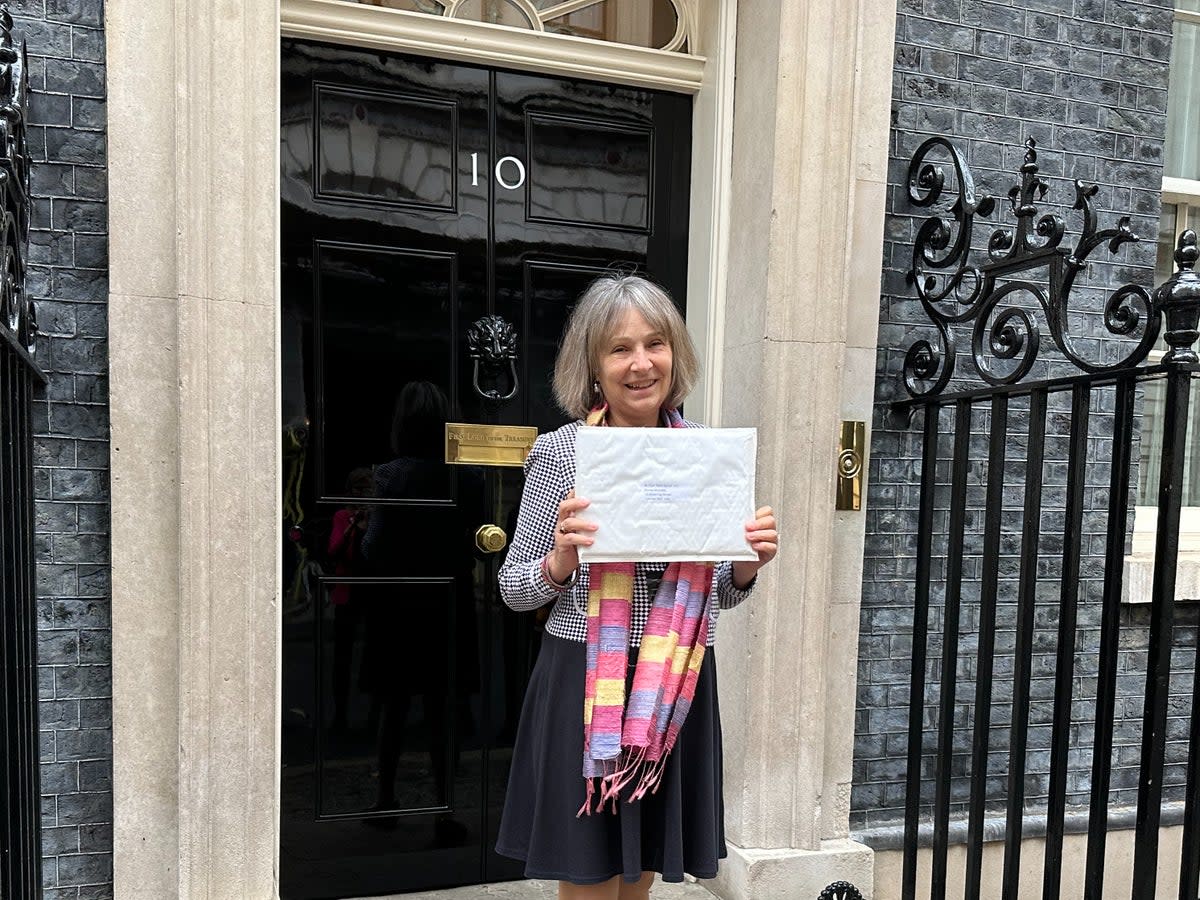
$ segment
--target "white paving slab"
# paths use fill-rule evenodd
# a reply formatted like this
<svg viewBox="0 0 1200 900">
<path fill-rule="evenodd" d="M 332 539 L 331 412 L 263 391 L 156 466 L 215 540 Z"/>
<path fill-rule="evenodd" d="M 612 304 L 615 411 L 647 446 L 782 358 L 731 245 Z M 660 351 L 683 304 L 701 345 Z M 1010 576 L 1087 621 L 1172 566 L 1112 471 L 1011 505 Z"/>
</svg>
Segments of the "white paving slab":
<svg viewBox="0 0 1200 900">
<path fill-rule="evenodd" d="M 509 900 L 554 900 L 557 896 L 557 881 L 527 880 L 474 886 L 448 890 L 406 894 L 385 898 L 371 898 L 371 900 L 475 900 L 479 898 L 505 898 Z M 713 900 L 714 896 L 700 882 L 685 882 L 681 884 L 670 884 L 657 882 L 651 892 L 651 900 Z"/>
</svg>

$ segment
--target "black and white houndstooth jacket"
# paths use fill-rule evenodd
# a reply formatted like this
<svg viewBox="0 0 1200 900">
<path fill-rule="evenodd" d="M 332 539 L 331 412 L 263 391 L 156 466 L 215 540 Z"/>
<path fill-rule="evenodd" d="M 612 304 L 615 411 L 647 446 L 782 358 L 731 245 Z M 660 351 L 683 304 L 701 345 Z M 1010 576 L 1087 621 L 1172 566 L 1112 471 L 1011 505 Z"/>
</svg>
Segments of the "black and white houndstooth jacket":
<svg viewBox="0 0 1200 900">
<path fill-rule="evenodd" d="M 561 638 L 582 642 L 586 641 L 586 613 L 588 589 L 588 564 L 581 564 L 574 584 L 565 591 L 558 591 L 542 577 L 541 562 L 554 549 L 554 534 L 558 521 L 558 506 L 575 484 L 575 439 L 582 422 L 573 422 L 538 437 L 525 462 L 526 478 L 515 531 L 506 558 L 499 571 L 499 583 L 504 602 L 515 611 L 529 611 L 554 601 L 546 628 L 552 634 Z M 646 578 L 657 584 L 667 563 L 638 563 L 636 567 L 629 645 L 638 647 L 652 601 Z M 712 589 L 716 602 L 712 603 L 708 644 L 713 644 L 719 609 L 729 609 L 743 602 L 753 590 L 753 582 L 744 590 L 736 589 L 732 579 L 732 562 L 718 563 L 715 569 Z M 701 424 L 685 421 L 685 427 L 700 428 Z"/>
</svg>

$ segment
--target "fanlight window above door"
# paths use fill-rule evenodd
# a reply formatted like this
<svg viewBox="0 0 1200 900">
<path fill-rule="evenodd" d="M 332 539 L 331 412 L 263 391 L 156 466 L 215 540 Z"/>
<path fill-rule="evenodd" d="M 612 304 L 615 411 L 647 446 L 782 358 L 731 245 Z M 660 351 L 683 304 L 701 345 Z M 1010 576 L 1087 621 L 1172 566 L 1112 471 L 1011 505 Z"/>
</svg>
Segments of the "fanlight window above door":
<svg viewBox="0 0 1200 900">
<path fill-rule="evenodd" d="M 453 18 L 685 53 L 694 53 L 698 0 L 357 0 L 362 4 Z"/>
</svg>

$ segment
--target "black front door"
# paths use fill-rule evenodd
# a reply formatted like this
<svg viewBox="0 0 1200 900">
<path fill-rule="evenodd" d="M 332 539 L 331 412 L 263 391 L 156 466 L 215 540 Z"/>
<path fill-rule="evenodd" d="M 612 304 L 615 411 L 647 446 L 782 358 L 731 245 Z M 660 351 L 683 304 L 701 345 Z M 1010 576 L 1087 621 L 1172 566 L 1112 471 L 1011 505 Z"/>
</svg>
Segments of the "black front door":
<svg viewBox="0 0 1200 900">
<path fill-rule="evenodd" d="M 614 266 L 649 272 L 684 303 L 691 107 L 687 97 L 291 41 L 282 53 L 282 300 L 285 551 L 283 633 L 281 892 L 284 898 L 350 897 L 518 878 L 522 868 L 492 852 L 524 686 L 537 649 L 543 615 L 510 613 L 497 595 L 493 526 L 510 535 L 522 486 L 521 468 L 446 464 L 446 422 L 558 427 L 549 381 L 556 348 L 572 302 L 592 277 Z M 472 325 L 478 333 L 509 333 L 514 354 L 494 364 L 472 357 Z"/>
</svg>

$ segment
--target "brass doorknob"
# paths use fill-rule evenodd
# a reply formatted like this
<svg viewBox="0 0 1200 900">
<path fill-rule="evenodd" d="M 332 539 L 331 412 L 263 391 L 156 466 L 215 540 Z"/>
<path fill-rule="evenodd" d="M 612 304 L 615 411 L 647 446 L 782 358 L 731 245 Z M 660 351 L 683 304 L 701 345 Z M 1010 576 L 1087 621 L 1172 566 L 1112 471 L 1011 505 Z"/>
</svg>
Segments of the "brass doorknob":
<svg viewBox="0 0 1200 900">
<path fill-rule="evenodd" d="M 493 524 L 485 524 L 479 528 L 475 534 L 475 544 L 482 553 L 495 553 L 503 549 L 507 543 L 507 537 L 503 529 Z"/>
</svg>

